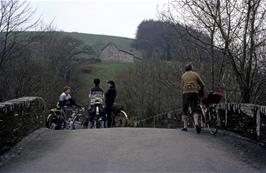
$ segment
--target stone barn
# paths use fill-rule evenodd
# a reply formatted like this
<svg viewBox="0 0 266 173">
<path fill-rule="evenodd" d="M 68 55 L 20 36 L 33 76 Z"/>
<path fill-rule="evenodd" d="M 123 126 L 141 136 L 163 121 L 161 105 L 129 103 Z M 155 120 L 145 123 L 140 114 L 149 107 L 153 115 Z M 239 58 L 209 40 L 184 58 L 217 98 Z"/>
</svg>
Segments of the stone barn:
<svg viewBox="0 0 266 173">
<path fill-rule="evenodd" d="M 125 63 L 132 63 L 136 60 L 134 59 L 140 59 L 136 57 L 135 56 L 135 55 L 131 53 L 124 50 L 119 49 L 114 43 L 108 43 L 102 50 L 100 54 L 100 58 L 102 62 L 108 62 Z"/>
</svg>

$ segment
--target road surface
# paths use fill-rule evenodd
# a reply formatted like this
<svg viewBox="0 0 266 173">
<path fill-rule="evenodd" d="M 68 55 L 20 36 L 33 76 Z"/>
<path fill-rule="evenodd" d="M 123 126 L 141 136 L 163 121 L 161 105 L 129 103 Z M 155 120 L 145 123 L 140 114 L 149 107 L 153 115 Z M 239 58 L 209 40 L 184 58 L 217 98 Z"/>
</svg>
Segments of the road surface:
<svg viewBox="0 0 266 173">
<path fill-rule="evenodd" d="M 21 172 L 25 173 L 40 172 L 141 172 L 200 172 L 204 173 L 221 172 L 245 172 L 249 173 L 258 172 L 266 172 L 266 148 L 253 143 L 220 133 L 216 136 L 212 136 L 204 131 L 198 135 L 191 129 L 187 132 L 183 132 L 178 129 L 127 128 L 95 129 L 73 130 L 62 130 L 54 131 L 43 128 L 36 131 L 27 137 L 14 148 L 4 159 L 0 168 L 0 172 Z"/>
</svg>

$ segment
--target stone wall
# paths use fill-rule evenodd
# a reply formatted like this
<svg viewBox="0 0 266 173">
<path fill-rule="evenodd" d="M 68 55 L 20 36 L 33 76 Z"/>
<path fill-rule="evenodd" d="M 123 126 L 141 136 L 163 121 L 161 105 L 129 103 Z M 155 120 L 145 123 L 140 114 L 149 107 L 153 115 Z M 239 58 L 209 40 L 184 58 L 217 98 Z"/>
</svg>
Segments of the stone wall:
<svg viewBox="0 0 266 173">
<path fill-rule="evenodd" d="M 119 56 L 119 49 L 117 49 L 115 45 L 111 44 L 108 45 L 108 46 L 103 49 L 100 55 L 100 59 L 104 62 L 118 62 Z"/>
<path fill-rule="evenodd" d="M 134 55 L 130 53 L 119 49 L 113 44 L 109 43 L 102 51 L 100 55 L 100 58 L 102 62 L 107 62 L 124 63 L 133 63 L 134 61 Z"/>
<path fill-rule="evenodd" d="M 134 61 L 134 55 L 126 52 L 125 51 L 121 51 L 120 49 L 119 56 L 119 62 L 128 63 L 133 63 Z"/>
<path fill-rule="evenodd" d="M 219 113 L 222 123 L 223 127 L 222 128 L 229 130 L 254 140 L 261 141 L 262 143 L 266 143 L 266 106 L 250 104 L 232 103 L 228 103 L 226 104 L 220 104 L 214 105 Z"/>
<path fill-rule="evenodd" d="M 11 100 L 4 102 L 0 102 L 0 154 L 6 151 L 9 149 L 19 141 L 26 135 L 30 133 L 36 129 L 42 127 L 44 127 L 45 123 L 46 107 L 46 103 L 42 98 L 38 97 L 22 97 L 22 98 Z"/>
</svg>

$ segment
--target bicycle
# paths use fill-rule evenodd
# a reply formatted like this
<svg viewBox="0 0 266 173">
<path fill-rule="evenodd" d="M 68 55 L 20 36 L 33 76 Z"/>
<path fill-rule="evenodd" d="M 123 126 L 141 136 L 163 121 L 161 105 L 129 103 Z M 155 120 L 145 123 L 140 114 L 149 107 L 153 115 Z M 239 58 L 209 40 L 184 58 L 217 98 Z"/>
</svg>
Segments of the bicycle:
<svg viewBox="0 0 266 173">
<path fill-rule="evenodd" d="M 84 112 L 85 110 L 84 108 L 80 108 L 74 107 L 76 108 L 72 109 L 72 113 L 70 117 L 67 121 L 66 118 L 59 108 L 53 108 L 49 110 L 49 113 L 46 119 L 46 126 L 47 128 L 55 130 L 60 129 L 75 129 L 80 128 L 81 125 L 78 125 L 78 122 L 81 122 L 81 119 L 84 118 L 83 114 L 80 112 Z"/>
<path fill-rule="evenodd" d="M 91 96 L 90 99 L 90 105 L 88 110 L 89 110 L 88 118 L 88 122 L 84 124 L 87 124 L 88 128 L 104 128 L 106 126 L 105 123 L 105 119 L 103 113 L 104 109 L 103 108 L 103 97 L 101 96 Z"/>
<path fill-rule="evenodd" d="M 85 115 L 82 113 L 80 112 L 85 112 L 85 108 L 83 107 L 84 108 L 73 110 L 72 113 L 71 117 L 68 120 L 69 128 L 74 130 L 75 129 L 80 129 L 84 128 L 85 125 L 84 125 L 87 119 Z"/>
<path fill-rule="evenodd" d="M 188 121 L 191 122 L 192 122 L 193 127 L 195 128 L 197 133 L 200 133 L 202 128 L 205 127 L 207 127 L 209 132 L 211 135 L 215 135 L 217 133 L 220 126 L 220 117 L 218 112 L 213 106 L 209 105 L 205 105 L 201 103 L 198 105 L 198 109 L 197 114 L 199 115 L 198 118 L 198 128 L 197 130 L 194 122 L 194 118 L 192 114 L 191 108 L 189 107 L 188 115 L 192 120 Z"/>
<path fill-rule="evenodd" d="M 111 112 L 112 120 L 112 127 L 127 127 L 128 125 L 128 121 L 129 119 L 127 113 L 125 111 L 123 106 L 118 104 L 114 104 L 112 108 L 112 114 Z"/>
</svg>

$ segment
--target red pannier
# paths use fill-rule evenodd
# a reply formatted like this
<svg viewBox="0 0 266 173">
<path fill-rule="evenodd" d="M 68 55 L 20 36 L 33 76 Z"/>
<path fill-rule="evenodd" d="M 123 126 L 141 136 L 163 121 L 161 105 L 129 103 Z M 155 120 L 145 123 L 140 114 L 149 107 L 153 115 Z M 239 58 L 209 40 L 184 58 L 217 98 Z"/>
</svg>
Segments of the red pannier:
<svg viewBox="0 0 266 173">
<path fill-rule="evenodd" d="M 207 92 L 205 92 L 204 96 L 202 98 L 202 103 L 206 105 L 213 104 L 217 104 L 221 102 L 224 98 L 224 91 L 215 92 L 209 91 Z"/>
</svg>

